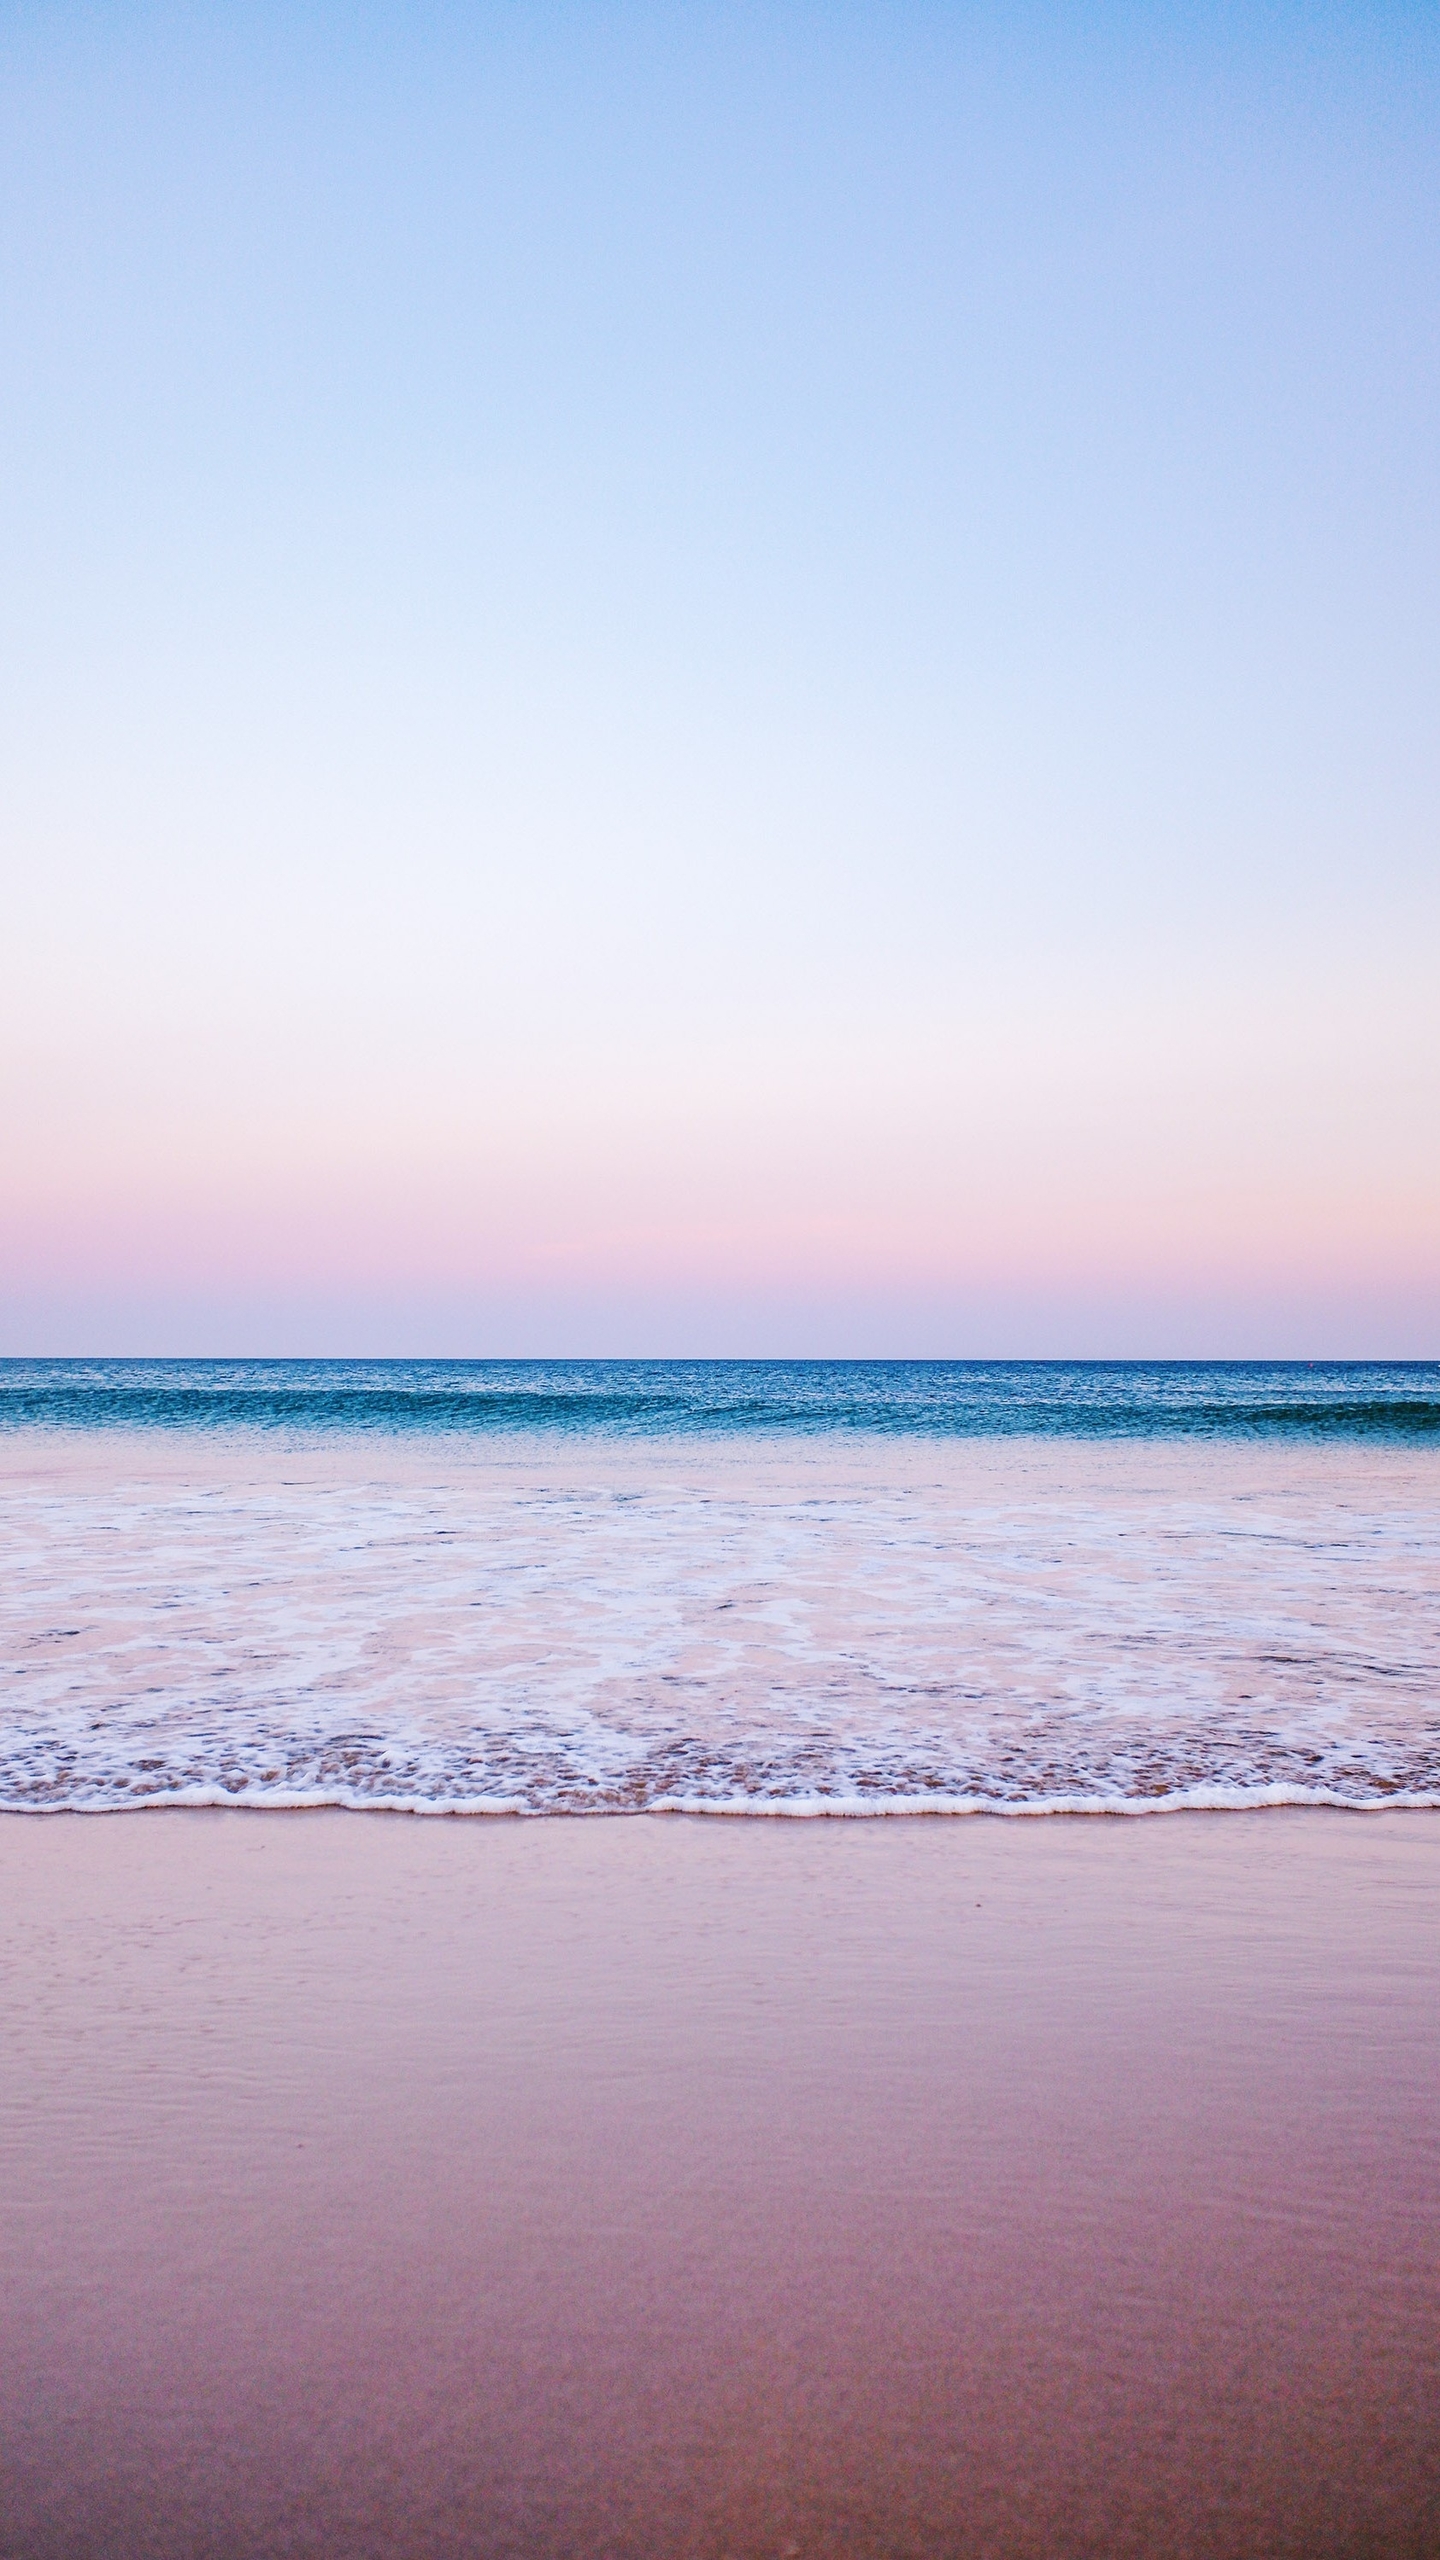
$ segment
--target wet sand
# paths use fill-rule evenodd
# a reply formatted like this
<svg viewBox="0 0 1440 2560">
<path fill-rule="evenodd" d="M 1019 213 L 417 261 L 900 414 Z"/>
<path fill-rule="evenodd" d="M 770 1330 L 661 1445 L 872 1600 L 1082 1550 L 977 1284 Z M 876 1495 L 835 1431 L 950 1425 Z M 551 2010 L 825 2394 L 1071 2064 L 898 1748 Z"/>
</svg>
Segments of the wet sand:
<svg viewBox="0 0 1440 2560">
<path fill-rule="evenodd" d="M 230 2560 L 232 2555 L 721 2555 L 1429 2554 L 1440 2544 L 1440 1816 L 1305 1812 L 1104 1821 L 410 1820 L 389 1815 L 168 1812 L 0 1820 L 5 1979 L 0 2092 L 0 2548 L 8 2555 Z"/>
</svg>

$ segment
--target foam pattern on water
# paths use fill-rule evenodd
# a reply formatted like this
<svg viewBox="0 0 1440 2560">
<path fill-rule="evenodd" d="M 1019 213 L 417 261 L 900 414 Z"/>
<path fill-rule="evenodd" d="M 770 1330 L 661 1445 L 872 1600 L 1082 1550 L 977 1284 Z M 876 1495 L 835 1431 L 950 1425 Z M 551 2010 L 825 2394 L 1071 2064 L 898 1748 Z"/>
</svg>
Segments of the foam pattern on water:
<svg viewBox="0 0 1440 2560">
<path fill-rule="evenodd" d="M 1440 1805 L 1440 1464 L 1430 1449 L 964 1443 L 753 1442 L 509 1440 L 502 1452 L 360 1434 L 295 1447 L 264 1435 L 107 1433 L 13 1433 L 0 1468 L 0 1805 L 31 1810 L 216 1802 L 535 1812 L 673 1808 L 762 1812 L 1148 1810 L 1266 1802 Z"/>
</svg>

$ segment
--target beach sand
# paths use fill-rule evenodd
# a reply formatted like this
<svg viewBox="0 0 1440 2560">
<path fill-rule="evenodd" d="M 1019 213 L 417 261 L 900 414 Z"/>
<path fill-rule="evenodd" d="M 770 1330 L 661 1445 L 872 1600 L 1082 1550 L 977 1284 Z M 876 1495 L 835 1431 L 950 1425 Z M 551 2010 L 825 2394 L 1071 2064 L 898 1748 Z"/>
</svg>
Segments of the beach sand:
<svg viewBox="0 0 1440 2560">
<path fill-rule="evenodd" d="M 0 2127 L 0 2549 L 28 2560 L 57 2556 L 704 2555 L 1429 2554 L 1440 2550 L 1440 1817 L 1306 1812 L 1100 1820 L 416 1820 L 384 1815 L 169 1812 L 0 1819 L 5 1984 Z"/>
</svg>

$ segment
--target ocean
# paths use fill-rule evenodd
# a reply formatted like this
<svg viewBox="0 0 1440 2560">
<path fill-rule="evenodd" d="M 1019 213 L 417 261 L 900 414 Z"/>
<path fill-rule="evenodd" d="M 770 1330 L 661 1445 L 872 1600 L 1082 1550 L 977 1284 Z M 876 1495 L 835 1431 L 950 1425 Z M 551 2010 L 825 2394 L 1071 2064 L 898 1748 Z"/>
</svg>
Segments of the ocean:
<svg viewBox="0 0 1440 2560">
<path fill-rule="evenodd" d="M 36 1812 L 168 1805 L 343 1806 L 425 1813 L 1120 1814 L 1301 1804 L 1440 1806 L 1440 1364 L 12 1361 L 0 1364 L 0 1808 Z"/>
</svg>

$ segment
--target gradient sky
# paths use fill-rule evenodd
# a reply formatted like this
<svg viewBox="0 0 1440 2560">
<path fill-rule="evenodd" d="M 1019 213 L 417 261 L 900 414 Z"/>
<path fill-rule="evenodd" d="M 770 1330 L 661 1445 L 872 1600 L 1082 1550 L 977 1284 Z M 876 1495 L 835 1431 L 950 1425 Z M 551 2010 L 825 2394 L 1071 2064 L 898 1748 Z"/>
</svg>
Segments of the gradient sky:
<svg viewBox="0 0 1440 2560">
<path fill-rule="evenodd" d="M 0 1019 L 0 1350 L 349 1352 L 1440 1353 L 1440 18 L 1433 7 L 1009 7 L 257 7 L 0 9 L 0 449 L 4 922 Z"/>
</svg>

